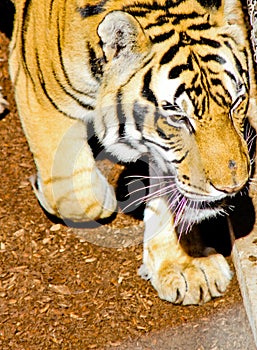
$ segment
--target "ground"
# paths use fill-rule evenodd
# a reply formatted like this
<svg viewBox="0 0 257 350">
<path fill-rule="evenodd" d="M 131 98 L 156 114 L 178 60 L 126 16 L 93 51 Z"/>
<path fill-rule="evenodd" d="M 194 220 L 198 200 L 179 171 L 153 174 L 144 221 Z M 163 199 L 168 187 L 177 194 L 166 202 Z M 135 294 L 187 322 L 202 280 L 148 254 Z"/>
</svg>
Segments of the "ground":
<svg viewBox="0 0 257 350">
<path fill-rule="evenodd" d="M 0 162 L 1 176 L 0 199 L 0 349 L 45 349 L 130 349 L 213 350 L 254 349 L 253 340 L 243 306 L 236 275 L 224 297 L 216 299 L 203 306 L 180 307 L 160 300 L 149 283 L 136 275 L 142 259 L 142 222 L 122 213 L 110 224 L 99 228 L 84 230 L 70 228 L 49 219 L 40 207 L 33 193 L 28 179 L 35 171 L 33 160 L 28 148 L 17 113 L 11 84 L 9 79 L 7 62 L 8 38 L 0 32 L 0 83 L 5 97 L 9 103 L 9 110 L 0 122 Z M 117 165 L 110 170 L 113 177 L 121 170 Z"/>
</svg>

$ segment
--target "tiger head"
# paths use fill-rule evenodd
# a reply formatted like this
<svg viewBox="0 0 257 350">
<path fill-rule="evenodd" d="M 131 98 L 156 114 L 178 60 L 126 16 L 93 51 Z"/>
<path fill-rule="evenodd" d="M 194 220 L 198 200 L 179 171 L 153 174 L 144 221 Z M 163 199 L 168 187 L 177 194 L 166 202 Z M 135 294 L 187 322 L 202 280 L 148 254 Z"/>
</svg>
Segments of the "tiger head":
<svg viewBox="0 0 257 350">
<path fill-rule="evenodd" d="M 202 203 L 218 203 L 224 198 L 235 194 L 245 187 L 251 173 L 251 164 L 247 143 L 244 136 L 244 131 L 250 100 L 250 59 L 245 34 L 238 24 L 236 10 L 231 17 L 224 3 L 219 9 L 206 9 L 197 2 L 190 1 L 195 11 L 188 7 L 188 1 L 181 4 L 180 16 L 164 16 L 158 15 L 143 19 L 121 11 L 113 11 L 104 18 L 98 29 L 106 62 L 103 80 L 99 95 L 99 102 L 101 106 L 102 124 L 96 128 L 104 146 L 123 160 L 133 160 L 145 153 L 149 154 L 151 165 L 159 176 L 170 176 L 170 183 L 174 183 L 178 192 L 174 197 L 183 196 L 188 205 L 195 208 L 203 207 Z M 215 213 L 214 205 L 205 207 L 205 217 Z M 165 25 L 158 26 L 161 17 Z M 188 18 L 181 13 L 189 13 Z"/>
</svg>

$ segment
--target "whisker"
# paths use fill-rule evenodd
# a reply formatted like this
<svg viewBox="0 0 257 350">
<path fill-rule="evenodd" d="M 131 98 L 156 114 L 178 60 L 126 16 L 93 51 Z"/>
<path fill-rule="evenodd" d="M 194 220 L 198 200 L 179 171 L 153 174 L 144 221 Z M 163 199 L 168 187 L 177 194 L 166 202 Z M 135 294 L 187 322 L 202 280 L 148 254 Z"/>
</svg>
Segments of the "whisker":
<svg viewBox="0 0 257 350">
<path fill-rule="evenodd" d="M 173 179 L 176 177 L 173 175 L 166 175 L 154 176 L 138 175 L 129 175 L 123 178 L 139 178 L 139 180 L 142 179 Z"/>
<path fill-rule="evenodd" d="M 252 140 L 251 140 L 247 142 L 249 152 L 250 151 L 251 151 L 255 140 L 257 135 L 255 135 Z"/>
<path fill-rule="evenodd" d="M 172 209 L 170 210 L 175 209 L 173 208 L 175 203 L 178 202 L 182 195 L 180 193 L 175 187 L 174 190 L 171 196 L 168 197 L 169 209 Z"/>
<path fill-rule="evenodd" d="M 139 205 L 143 203 L 146 203 L 152 199 L 158 198 L 162 196 L 166 195 L 176 190 L 176 185 L 173 183 L 168 186 L 162 188 L 152 193 L 150 193 L 146 195 L 136 199 L 125 207 L 124 207 L 122 211 L 124 211 L 133 205 Z M 168 191 L 166 190 L 170 188 L 170 190 Z M 137 190 L 133 191 L 136 192 Z"/>
<path fill-rule="evenodd" d="M 175 216 L 174 225 L 177 226 L 178 226 L 179 222 L 180 222 L 183 215 L 183 213 L 188 202 L 187 198 L 186 197 L 182 197 L 175 210 Z"/>
<path fill-rule="evenodd" d="M 248 148 L 249 152 L 253 151 L 252 150 L 253 145 L 256 140 L 257 135 L 255 131 L 251 125 L 249 124 L 248 123 L 245 129 L 245 138 Z"/>
<path fill-rule="evenodd" d="M 256 135 L 254 130 L 252 128 L 250 129 L 249 127 L 249 131 L 248 129 L 247 134 L 245 139 L 248 143 L 250 139 L 252 142 L 256 137 L 257 135 Z"/>
<path fill-rule="evenodd" d="M 173 211 L 174 207 L 174 205 L 178 200 L 179 202 L 179 200 L 181 196 L 179 192 L 174 189 L 173 193 L 171 194 L 173 195 L 168 196 L 168 205 L 169 209 Z"/>
<path fill-rule="evenodd" d="M 185 220 L 182 220 L 179 228 L 179 232 L 178 241 L 180 242 L 182 236 L 185 232 L 184 231 Z"/>
<path fill-rule="evenodd" d="M 181 224 L 180 226 L 178 240 L 180 241 L 183 234 L 186 235 L 187 235 L 193 225 L 193 222 L 191 220 L 187 220 L 183 219 L 181 220 Z"/>
<path fill-rule="evenodd" d="M 126 196 L 126 197 L 130 195 L 141 191 L 146 189 L 150 189 L 154 187 L 163 185 L 164 184 L 169 182 L 166 181 L 164 181 L 159 183 L 153 184 L 149 184 L 151 185 L 144 186 L 140 188 L 138 188 L 134 190 L 129 192 Z M 130 182 L 128 185 L 128 186 L 134 183 L 135 182 Z"/>
<path fill-rule="evenodd" d="M 249 186 L 256 187 L 257 187 L 257 179 L 253 178 L 251 180 L 250 178 L 248 182 Z"/>
<path fill-rule="evenodd" d="M 249 178 L 249 182 L 248 180 L 249 183 L 256 182 L 257 184 L 257 178 L 253 177 Z"/>
<path fill-rule="evenodd" d="M 250 160 L 250 165 L 252 166 L 255 162 L 255 160 L 256 154 L 254 153 L 252 158 Z"/>
<path fill-rule="evenodd" d="M 133 184 L 138 182 L 142 182 L 142 181 L 147 179 L 148 181 L 149 177 L 139 177 L 138 175 L 138 178 L 133 180 L 128 183 L 128 185 Z M 134 176 L 129 176 L 125 177 L 125 179 L 132 178 L 134 178 Z"/>
<path fill-rule="evenodd" d="M 176 185 L 174 184 L 170 184 L 169 186 L 163 187 L 156 191 L 152 193 L 150 193 L 144 197 L 147 198 L 153 196 L 155 197 L 153 198 L 160 197 L 156 195 L 162 194 L 161 195 L 161 196 L 166 195 L 174 191 L 175 189 L 176 191 Z"/>
<path fill-rule="evenodd" d="M 177 194 L 177 189 L 175 184 L 172 185 L 174 186 L 170 186 L 163 188 L 164 192 L 163 191 L 162 196 L 169 196 L 171 193 L 173 197 L 175 195 Z"/>
<path fill-rule="evenodd" d="M 250 123 L 247 123 L 244 131 L 245 135 L 245 139 L 248 140 L 255 132 L 254 128 L 252 127 Z"/>
<path fill-rule="evenodd" d="M 134 205 L 134 206 L 138 206 L 145 202 L 147 202 L 142 199 L 143 198 L 137 198 L 137 199 L 127 205 L 123 208 L 122 207 L 122 212 L 124 212 L 129 208 Z"/>
<path fill-rule="evenodd" d="M 193 225 L 196 220 L 194 218 L 196 215 L 197 206 L 200 205 L 195 201 L 190 201 L 191 207 L 191 212 L 190 216 L 188 220 L 188 225 L 185 233 L 187 234 L 189 230 Z"/>
</svg>

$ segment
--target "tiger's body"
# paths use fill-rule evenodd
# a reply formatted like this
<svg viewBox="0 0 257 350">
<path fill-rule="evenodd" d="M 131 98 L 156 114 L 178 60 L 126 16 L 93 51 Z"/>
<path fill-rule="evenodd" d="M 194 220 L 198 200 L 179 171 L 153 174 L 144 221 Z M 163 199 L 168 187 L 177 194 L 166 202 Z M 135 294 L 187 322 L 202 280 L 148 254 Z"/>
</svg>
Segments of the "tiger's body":
<svg viewBox="0 0 257 350">
<path fill-rule="evenodd" d="M 14 84 L 18 110 L 38 171 L 33 188 L 41 204 L 48 212 L 61 218 L 76 221 L 96 220 L 110 216 L 116 209 L 116 201 L 113 189 L 97 168 L 87 140 L 87 124 L 93 122 L 96 135 L 106 150 L 124 162 L 131 162 L 144 155 L 149 156 L 150 188 L 145 213 L 144 261 L 140 270 L 141 276 L 150 280 L 161 298 L 175 303 L 198 304 L 220 295 L 225 291 L 232 274 L 224 257 L 218 254 L 197 258 L 188 257 L 178 242 L 176 231 L 185 229 L 193 223 L 224 212 L 224 199 L 237 193 L 247 184 L 251 173 L 251 163 L 244 133 L 245 120 L 253 118 L 256 112 L 254 76 L 250 51 L 240 1 L 236 0 L 208 1 L 198 0 L 44 0 L 15 0 L 16 16 L 13 37 L 10 48 L 10 72 Z"/>
</svg>

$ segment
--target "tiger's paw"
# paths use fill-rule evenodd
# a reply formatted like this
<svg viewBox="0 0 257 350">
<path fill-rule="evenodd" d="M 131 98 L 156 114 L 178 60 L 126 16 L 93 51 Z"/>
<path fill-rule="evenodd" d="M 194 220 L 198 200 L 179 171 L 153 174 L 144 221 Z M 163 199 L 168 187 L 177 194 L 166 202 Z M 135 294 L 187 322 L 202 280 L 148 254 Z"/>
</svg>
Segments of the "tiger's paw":
<svg viewBox="0 0 257 350">
<path fill-rule="evenodd" d="M 192 258 L 188 257 L 186 263 L 180 264 L 174 263 L 174 261 L 165 260 L 161 265 L 158 272 L 149 273 L 146 265 L 142 265 L 138 273 L 145 279 L 150 279 L 153 285 L 157 291 L 160 298 L 176 304 L 189 305 L 198 305 L 207 302 L 213 298 L 221 296 L 225 291 L 233 275 L 225 258 L 219 254 L 214 254 L 207 257 L 197 258 Z"/>
</svg>

